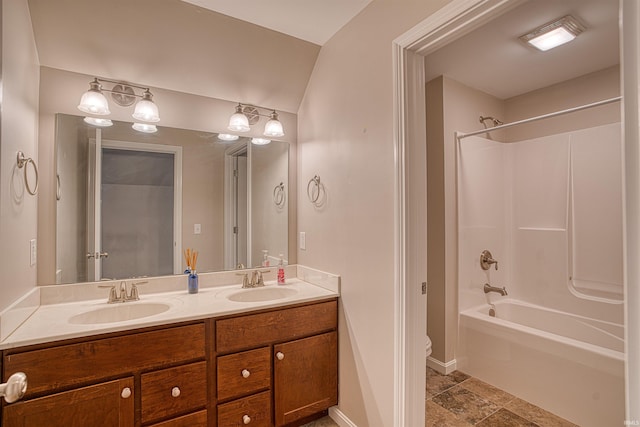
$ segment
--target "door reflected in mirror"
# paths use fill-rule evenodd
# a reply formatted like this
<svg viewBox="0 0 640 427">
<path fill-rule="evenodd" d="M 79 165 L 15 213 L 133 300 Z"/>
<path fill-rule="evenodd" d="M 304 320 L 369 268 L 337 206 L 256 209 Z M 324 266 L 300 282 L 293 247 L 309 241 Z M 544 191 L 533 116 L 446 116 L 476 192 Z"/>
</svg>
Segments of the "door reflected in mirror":
<svg viewBox="0 0 640 427">
<path fill-rule="evenodd" d="M 130 123 L 116 122 L 109 128 L 96 128 L 85 123 L 82 117 L 56 114 L 56 176 L 57 180 L 56 283 L 69 283 L 184 273 L 183 247 L 199 251 L 198 266 L 199 273 L 263 265 L 265 253 L 268 264 L 275 265 L 281 253 L 286 263 L 288 259 L 288 142 L 275 141 L 261 146 L 252 144 L 248 137 L 230 143 L 217 139 L 218 134 L 158 126 L 158 133 L 146 134 L 133 130 Z"/>
</svg>

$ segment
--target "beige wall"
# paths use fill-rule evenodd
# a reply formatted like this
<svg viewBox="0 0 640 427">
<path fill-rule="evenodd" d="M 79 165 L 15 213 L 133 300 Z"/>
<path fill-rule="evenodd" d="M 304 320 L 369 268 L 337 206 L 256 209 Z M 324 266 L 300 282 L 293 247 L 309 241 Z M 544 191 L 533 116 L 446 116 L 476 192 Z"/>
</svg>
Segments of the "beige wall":
<svg viewBox="0 0 640 427">
<path fill-rule="evenodd" d="M 37 139 L 39 63 L 32 31 L 29 12 L 26 0 L 2 1 L 2 109 L 0 145 L 0 234 L 2 243 L 0 247 L 0 270 L 2 274 L 0 281 L 0 311 L 31 289 L 36 283 L 36 266 L 30 266 L 30 240 L 37 238 L 37 197 L 29 195 L 26 190 L 21 169 L 16 168 L 16 154 L 20 149 L 27 157 L 31 157 L 40 165 L 37 147 Z"/>
<path fill-rule="evenodd" d="M 306 250 L 299 250 L 299 263 L 342 275 L 342 291 L 340 317 L 340 409 L 355 425 L 374 427 L 392 426 L 394 405 L 394 264 L 394 170 L 392 68 L 392 41 L 445 4 L 444 0 L 425 2 L 374 1 L 348 24 L 322 48 L 299 112 L 299 231 L 306 231 Z M 306 195 L 307 182 L 317 173 L 327 192 L 327 201 L 322 207 L 313 207 Z"/>
<path fill-rule="evenodd" d="M 81 114 L 76 107 L 82 93 L 88 89 L 88 84 L 92 77 L 86 75 L 45 67 L 41 67 L 39 147 L 41 186 L 38 209 L 38 229 L 39 249 L 38 284 L 49 284 L 54 282 L 52 275 L 55 270 L 55 234 L 56 212 L 55 189 L 55 113 L 77 115 Z M 234 110 L 236 103 L 157 88 L 150 88 L 159 107 L 161 120 L 160 125 L 166 127 L 197 130 L 207 132 L 225 131 L 229 117 Z M 289 203 L 295 205 L 290 209 L 295 209 L 296 198 L 295 167 L 296 163 L 297 115 L 283 112 L 278 115 L 286 133 L 282 140 L 290 144 L 289 160 L 291 173 L 289 178 L 292 191 Z M 193 236 L 193 223 L 203 223 L 203 233 L 207 228 L 204 221 L 195 214 L 200 208 L 207 209 L 211 206 L 199 206 L 188 211 L 185 204 L 183 220 L 183 239 L 183 247 L 197 247 L 207 237 L 203 234 Z M 113 101 L 110 105 L 112 119 L 131 122 L 131 108 L 118 107 Z M 295 263 L 296 216 L 289 214 L 290 255 Z M 188 165 L 207 160 L 186 147 L 183 153 L 184 157 L 185 173 L 189 173 Z M 245 135 L 250 136 L 261 136 L 264 124 L 264 118 Z M 185 198 L 190 196 L 197 188 L 183 188 Z M 223 174 L 223 167 L 210 169 L 210 174 Z M 203 141 L 199 140 L 189 144 L 192 148 Z M 205 268 L 201 261 L 198 266 Z M 206 180 L 199 180 L 204 185 Z"/>
</svg>

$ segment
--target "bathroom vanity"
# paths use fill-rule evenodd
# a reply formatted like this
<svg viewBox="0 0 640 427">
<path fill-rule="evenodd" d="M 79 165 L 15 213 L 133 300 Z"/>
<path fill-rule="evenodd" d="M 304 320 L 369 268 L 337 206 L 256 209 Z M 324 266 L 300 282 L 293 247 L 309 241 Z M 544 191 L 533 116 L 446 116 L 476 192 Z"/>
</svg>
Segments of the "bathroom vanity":
<svg viewBox="0 0 640 427">
<path fill-rule="evenodd" d="M 29 380 L 26 394 L 20 401 L 9 404 L 2 401 L 2 425 L 6 427 L 21 426 L 173 426 L 295 426 L 321 415 L 330 407 L 337 404 L 337 296 L 327 296 L 299 302 L 293 298 L 279 306 L 264 308 L 251 303 L 246 311 L 235 309 L 233 314 L 216 314 L 200 319 L 172 322 L 145 327 L 6 348 L 2 352 L 2 379 L 4 383 L 14 372 L 24 372 Z M 212 295 L 201 295 L 204 301 Z"/>
</svg>

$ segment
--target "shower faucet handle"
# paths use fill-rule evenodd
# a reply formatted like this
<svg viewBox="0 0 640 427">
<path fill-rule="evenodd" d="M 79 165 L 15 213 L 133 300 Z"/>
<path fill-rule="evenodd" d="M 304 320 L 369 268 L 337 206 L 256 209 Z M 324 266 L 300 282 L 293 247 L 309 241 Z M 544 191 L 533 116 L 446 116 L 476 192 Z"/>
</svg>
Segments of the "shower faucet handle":
<svg viewBox="0 0 640 427">
<path fill-rule="evenodd" d="M 487 250 L 483 250 L 480 257 L 480 264 L 482 269 L 484 270 L 488 270 L 491 266 L 491 264 L 495 264 L 495 269 L 498 270 L 498 261 L 494 259 L 493 258 L 491 252 Z"/>
</svg>

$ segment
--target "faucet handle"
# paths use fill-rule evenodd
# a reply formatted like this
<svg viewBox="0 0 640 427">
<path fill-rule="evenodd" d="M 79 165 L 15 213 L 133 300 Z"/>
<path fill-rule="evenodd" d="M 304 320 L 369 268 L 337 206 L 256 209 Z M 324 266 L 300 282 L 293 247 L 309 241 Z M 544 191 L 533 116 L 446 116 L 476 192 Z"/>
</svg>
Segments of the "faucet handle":
<svg viewBox="0 0 640 427">
<path fill-rule="evenodd" d="M 498 261 L 494 259 L 493 258 L 491 252 L 487 250 L 483 250 L 480 257 L 480 264 L 482 269 L 485 270 L 489 270 L 491 264 L 495 264 L 495 269 L 498 270 Z"/>
<path fill-rule="evenodd" d="M 112 303 L 117 302 L 118 298 L 115 284 L 111 285 L 98 285 L 99 288 L 110 288 L 109 296 L 108 299 L 108 303 Z"/>
<path fill-rule="evenodd" d="M 139 293 L 137 287 L 138 285 L 142 285 L 148 283 L 148 281 L 142 281 L 138 282 L 135 282 L 131 283 L 130 293 L 127 297 L 127 300 L 132 300 L 136 301 L 140 299 L 139 297 Z"/>
<path fill-rule="evenodd" d="M 248 273 L 236 273 L 236 275 L 241 276 L 243 276 L 242 283 L 242 288 L 248 288 L 249 286 L 249 282 Z"/>
</svg>

